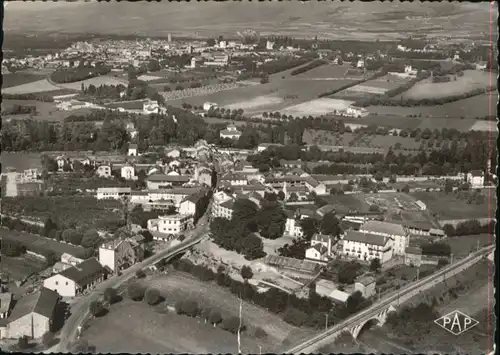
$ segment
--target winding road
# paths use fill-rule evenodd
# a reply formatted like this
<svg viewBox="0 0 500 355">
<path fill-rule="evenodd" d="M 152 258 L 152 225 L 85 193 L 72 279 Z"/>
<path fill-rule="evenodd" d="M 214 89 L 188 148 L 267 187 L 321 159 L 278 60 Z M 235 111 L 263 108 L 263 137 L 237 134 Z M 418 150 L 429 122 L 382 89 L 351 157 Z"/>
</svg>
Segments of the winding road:
<svg viewBox="0 0 500 355">
<path fill-rule="evenodd" d="M 175 246 L 165 249 L 137 264 L 123 271 L 121 276 L 115 275 L 99 284 L 92 292 L 84 296 L 71 306 L 71 315 L 66 321 L 59 336 L 60 342 L 43 353 L 71 352 L 70 344 L 78 338 L 78 328 L 90 317 L 89 308 L 90 303 L 101 298 L 106 288 L 116 288 L 134 277 L 137 271 L 146 267 L 152 265 L 165 258 L 171 258 L 199 243 L 208 237 L 207 231 L 208 225 L 205 220 L 196 228 L 190 232 L 190 237 L 186 236 L 185 240 Z M 203 220 L 207 219 L 205 214 Z"/>
</svg>

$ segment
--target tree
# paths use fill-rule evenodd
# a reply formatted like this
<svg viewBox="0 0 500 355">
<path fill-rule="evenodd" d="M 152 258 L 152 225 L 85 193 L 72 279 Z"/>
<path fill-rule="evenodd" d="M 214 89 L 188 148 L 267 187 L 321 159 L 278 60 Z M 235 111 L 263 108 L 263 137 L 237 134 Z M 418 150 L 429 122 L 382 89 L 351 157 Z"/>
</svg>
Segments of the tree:
<svg viewBox="0 0 500 355">
<path fill-rule="evenodd" d="M 195 300 L 191 299 L 186 299 L 182 304 L 182 313 L 189 315 L 187 316 L 195 317 L 198 315 L 199 311 L 198 303 Z"/>
<path fill-rule="evenodd" d="M 446 236 L 450 237 L 455 236 L 456 233 L 455 228 L 452 224 L 446 224 L 443 226 L 443 230 Z"/>
<path fill-rule="evenodd" d="M 45 237 L 49 237 L 52 230 L 57 230 L 57 226 L 50 217 L 45 220 L 44 225 L 43 234 Z"/>
<path fill-rule="evenodd" d="M 214 309 L 210 311 L 209 320 L 209 321 L 214 327 L 222 321 L 222 318 L 220 312 L 217 310 Z"/>
<path fill-rule="evenodd" d="M 242 330 L 243 328 L 242 326 L 240 329 L 240 319 L 239 317 L 231 316 L 231 317 L 224 319 L 222 323 L 222 328 L 234 334 L 238 332 L 238 329 Z"/>
<path fill-rule="evenodd" d="M 116 289 L 109 287 L 111 288 L 106 288 L 104 292 L 104 299 L 107 303 L 112 304 L 116 299 L 118 295 Z"/>
<path fill-rule="evenodd" d="M 129 298 L 135 301 L 139 301 L 143 299 L 144 297 L 145 289 L 140 285 L 136 283 L 132 283 L 128 286 L 127 291 Z"/>
<path fill-rule="evenodd" d="M 154 288 L 148 288 L 145 292 L 144 298 L 149 305 L 153 305 L 157 304 L 160 300 L 160 293 L 158 289 Z"/>
<path fill-rule="evenodd" d="M 288 307 L 285 312 L 283 318 L 286 322 L 295 326 L 300 327 L 304 325 L 308 318 L 308 315 L 302 311 L 296 308 L 292 307 Z"/>
<path fill-rule="evenodd" d="M 145 272 L 141 269 L 140 269 L 136 271 L 136 277 L 139 278 L 144 278 L 146 276 Z"/>
<path fill-rule="evenodd" d="M 46 263 L 49 267 L 54 265 L 57 261 L 57 259 L 54 252 L 50 251 L 48 251 L 45 256 L 46 260 Z"/>
<path fill-rule="evenodd" d="M 98 315 L 102 312 L 104 308 L 103 305 L 100 301 L 94 300 L 89 305 L 89 310 L 92 315 L 94 317 Z"/>
<path fill-rule="evenodd" d="M 42 337 L 42 341 L 44 345 L 46 348 L 50 348 L 54 341 L 54 335 L 52 332 L 48 331 L 49 332 L 44 333 Z"/>
<path fill-rule="evenodd" d="M 375 204 L 371 204 L 369 208 L 369 211 L 372 212 L 380 212 L 380 208 L 379 205 Z"/>
<path fill-rule="evenodd" d="M 97 231 L 97 230 L 93 229 L 89 229 L 84 232 L 81 242 L 81 246 L 85 248 L 95 248 L 100 244 L 102 240 Z"/>
<path fill-rule="evenodd" d="M 326 235 L 340 236 L 338 235 L 340 235 L 342 231 L 340 227 L 340 223 L 338 219 L 333 212 L 332 212 L 325 214 L 322 220 L 321 225 L 321 232 Z"/>
<path fill-rule="evenodd" d="M 379 258 L 375 258 L 371 260 L 370 265 L 370 270 L 373 271 L 377 272 L 379 271 L 381 267 L 381 263 Z"/>
<path fill-rule="evenodd" d="M 253 277 L 253 272 L 250 266 L 244 265 L 241 269 L 241 275 L 243 278 L 243 279 L 247 280 Z"/>
</svg>

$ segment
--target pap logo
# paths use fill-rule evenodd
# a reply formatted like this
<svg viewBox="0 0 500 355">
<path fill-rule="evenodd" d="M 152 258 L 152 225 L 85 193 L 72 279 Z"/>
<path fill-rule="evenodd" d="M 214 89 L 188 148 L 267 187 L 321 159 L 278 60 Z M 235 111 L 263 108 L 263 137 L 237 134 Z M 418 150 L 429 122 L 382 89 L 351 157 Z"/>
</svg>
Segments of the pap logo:
<svg viewBox="0 0 500 355">
<path fill-rule="evenodd" d="M 480 322 L 472 318 L 461 312 L 456 310 L 434 321 L 437 324 L 454 335 L 458 335 L 470 329 L 475 326 Z"/>
</svg>

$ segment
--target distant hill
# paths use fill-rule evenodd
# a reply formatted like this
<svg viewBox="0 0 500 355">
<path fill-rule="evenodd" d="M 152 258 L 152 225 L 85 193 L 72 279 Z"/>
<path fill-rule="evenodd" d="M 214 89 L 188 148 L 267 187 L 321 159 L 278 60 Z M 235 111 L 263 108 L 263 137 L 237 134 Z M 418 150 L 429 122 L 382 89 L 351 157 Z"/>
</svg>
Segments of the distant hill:
<svg viewBox="0 0 500 355">
<path fill-rule="evenodd" d="M 354 39 L 389 39 L 419 32 L 424 33 L 440 32 L 455 37 L 451 32 L 478 35 L 489 32 L 489 22 L 488 6 L 465 6 L 459 3 L 444 2 L 440 3 L 396 2 L 319 2 L 313 1 L 302 3 L 297 1 L 283 2 L 274 1 L 270 2 L 172 2 L 79 2 L 11 2 L 6 6 L 3 26 L 7 38 L 9 34 L 86 33 L 163 36 L 170 32 L 176 35 L 193 36 L 197 34 L 201 36 L 221 35 L 232 36 L 238 31 L 253 29 L 263 34 L 278 33 L 307 37 Z"/>
</svg>

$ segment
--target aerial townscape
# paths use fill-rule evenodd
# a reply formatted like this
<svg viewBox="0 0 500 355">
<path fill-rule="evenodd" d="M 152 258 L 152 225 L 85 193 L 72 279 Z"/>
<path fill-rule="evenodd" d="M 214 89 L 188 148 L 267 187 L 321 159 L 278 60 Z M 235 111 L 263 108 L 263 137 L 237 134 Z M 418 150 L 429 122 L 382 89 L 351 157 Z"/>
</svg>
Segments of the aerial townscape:
<svg viewBox="0 0 500 355">
<path fill-rule="evenodd" d="M 299 2 L 237 3 L 12 2 L 5 5 L 2 71 L 0 217 L 0 347 L 6 352 L 41 353 L 385 353 L 494 354 L 494 304 L 495 220 L 497 200 L 497 27 L 488 23 L 498 8 L 492 4 L 430 3 L 428 8 L 416 3 Z"/>
</svg>

